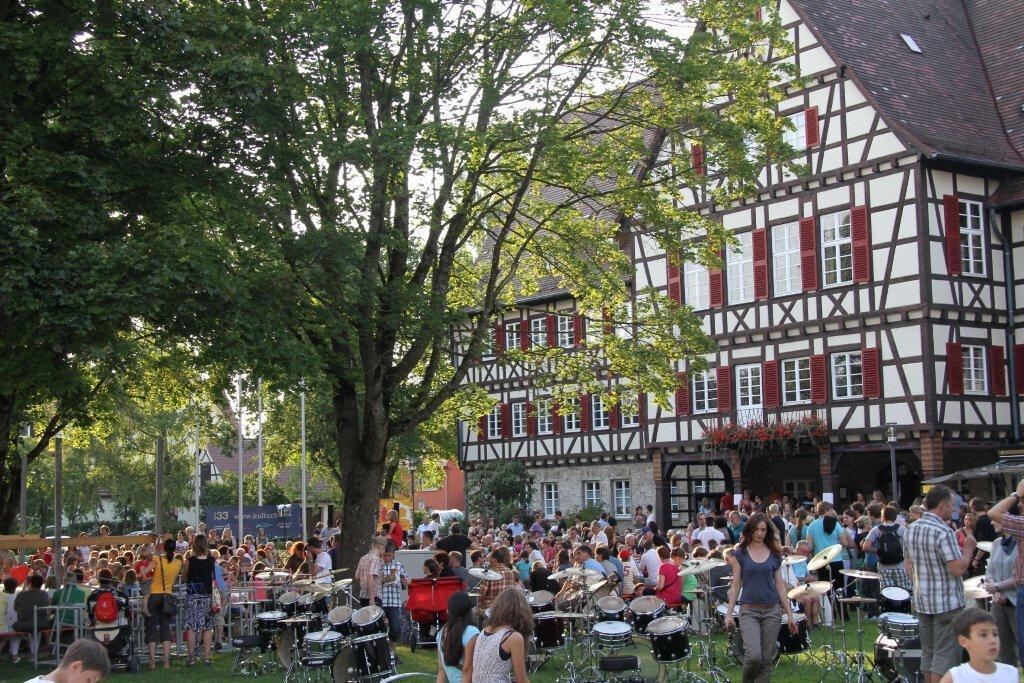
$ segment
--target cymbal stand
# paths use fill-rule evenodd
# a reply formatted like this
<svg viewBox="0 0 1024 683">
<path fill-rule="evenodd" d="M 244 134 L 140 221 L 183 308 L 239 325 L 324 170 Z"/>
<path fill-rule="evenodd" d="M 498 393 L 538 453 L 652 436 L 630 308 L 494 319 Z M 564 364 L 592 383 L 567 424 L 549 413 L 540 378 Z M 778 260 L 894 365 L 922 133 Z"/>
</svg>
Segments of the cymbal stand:
<svg viewBox="0 0 1024 683">
<path fill-rule="evenodd" d="M 826 679 L 830 671 L 845 677 L 848 667 L 847 643 L 845 622 L 842 618 L 841 607 L 843 603 L 839 603 L 839 591 L 833 588 L 829 593 L 829 599 L 832 610 L 832 619 L 830 643 L 822 646 L 821 659 L 818 665 L 823 667 L 822 682 Z M 832 565 L 830 562 L 828 568 L 830 583 L 834 584 L 833 580 L 834 576 Z M 837 635 L 839 642 L 837 649 Z"/>
<path fill-rule="evenodd" d="M 698 670 L 706 674 L 710 683 L 729 683 L 730 679 L 721 668 L 717 665 L 715 645 L 713 638 L 716 623 L 711 606 L 711 593 L 709 589 L 704 594 L 705 616 L 701 620 L 705 634 L 695 641 L 695 645 L 699 646 L 697 661 Z"/>
<path fill-rule="evenodd" d="M 869 670 L 866 665 L 867 661 L 864 650 L 862 619 L 861 612 L 867 605 L 863 604 L 854 604 L 857 614 L 857 651 L 853 658 L 852 662 L 849 662 L 844 678 L 847 681 L 853 681 L 857 683 L 863 683 L 876 680 L 873 670 Z"/>
<path fill-rule="evenodd" d="M 594 591 L 590 590 L 590 585 L 584 580 L 581 589 L 583 595 L 582 604 L 583 605 L 581 613 L 585 615 L 582 620 L 585 631 L 582 637 L 586 639 L 587 666 L 578 673 L 584 676 L 602 678 L 604 674 L 597 668 L 597 655 L 595 652 L 595 638 L 592 631 L 593 623 L 593 612 L 587 610 Z"/>
<path fill-rule="evenodd" d="M 575 619 L 566 619 L 569 623 L 569 631 L 565 638 L 565 644 L 562 649 L 565 655 L 565 675 L 560 676 L 556 679 L 557 683 L 579 683 L 583 680 L 580 676 L 580 672 L 576 669 L 576 662 L 579 658 L 576 656 L 577 646 L 575 635 Z"/>
</svg>

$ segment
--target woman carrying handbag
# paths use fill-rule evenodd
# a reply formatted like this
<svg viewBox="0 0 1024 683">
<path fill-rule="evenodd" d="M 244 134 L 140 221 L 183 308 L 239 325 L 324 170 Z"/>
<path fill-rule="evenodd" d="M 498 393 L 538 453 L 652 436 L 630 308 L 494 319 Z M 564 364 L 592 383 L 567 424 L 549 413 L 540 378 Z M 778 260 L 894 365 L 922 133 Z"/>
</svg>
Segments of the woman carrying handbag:
<svg viewBox="0 0 1024 683">
<path fill-rule="evenodd" d="M 156 644 L 158 640 L 163 644 L 163 667 L 168 669 L 171 644 L 170 623 L 176 612 L 176 605 L 173 593 L 173 587 L 182 569 L 182 561 L 174 558 L 176 544 L 174 539 L 166 539 L 163 545 L 163 554 L 154 556 L 151 582 L 142 603 L 145 620 L 145 639 L 149 652 L 149 669 L 154 669 L 156 665 Z"/>
<path fill-rule="evenodd" d="M 210 555 L 205 535 L 199 534 L 194 539 L 192 554 L 185 562 L 185 581 L 187 589 L 183 619 L 188 650 L 187 666 L 194 665 L 198 649 L 197 635 L 201 633 L 203 648 L 203 662 L 207 665 L 211 664 L 212 630 L 213 626 L 212 595 L 214 576 L 214 558 Z"/>
</svg>

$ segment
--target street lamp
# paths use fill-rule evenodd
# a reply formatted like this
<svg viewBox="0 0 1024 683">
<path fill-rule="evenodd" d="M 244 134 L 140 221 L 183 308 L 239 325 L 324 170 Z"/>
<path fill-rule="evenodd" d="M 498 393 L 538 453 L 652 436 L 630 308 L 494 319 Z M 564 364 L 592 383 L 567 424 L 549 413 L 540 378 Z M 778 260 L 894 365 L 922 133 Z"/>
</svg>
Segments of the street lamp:
<svg viewBox="0 0 1024 683">
<path fill-rule="evenodd" d="M 895 432 L 896 423 L 889 422 L 885 424 L 887 428 L 886 434 L 890 452 L 891 479 L 892 493 L 893 500 L 899 505 L 899 497 L 897 471 L 895 451 L 896 439 L 896 430 Z"/>
</svg>

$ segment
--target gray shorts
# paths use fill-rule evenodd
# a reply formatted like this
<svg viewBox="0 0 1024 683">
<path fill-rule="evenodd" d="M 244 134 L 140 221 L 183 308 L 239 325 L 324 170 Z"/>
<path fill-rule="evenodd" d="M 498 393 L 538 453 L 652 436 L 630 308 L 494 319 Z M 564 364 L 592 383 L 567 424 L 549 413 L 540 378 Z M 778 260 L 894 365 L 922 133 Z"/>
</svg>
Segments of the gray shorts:
<svg viewBox="0 0 1024 683">
<path fill-rule="evenodd" d="M 918 614 L 921 645 L 921 672 L 929 672 L 941 676 L 960 663 L 962 649 L 957 642 L 952 625 L 953 620 L 964 608 L 957 609 L 937 614 Z"/>
</svg>

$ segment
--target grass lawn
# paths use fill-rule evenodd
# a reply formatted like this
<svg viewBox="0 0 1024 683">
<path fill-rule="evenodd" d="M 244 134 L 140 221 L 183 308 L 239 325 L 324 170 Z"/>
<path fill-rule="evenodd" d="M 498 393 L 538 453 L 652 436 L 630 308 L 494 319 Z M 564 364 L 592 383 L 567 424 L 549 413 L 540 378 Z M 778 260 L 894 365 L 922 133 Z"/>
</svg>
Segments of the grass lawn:
<svg viewBox="0 0 1024 683">
<path fill-rule="evenodd" d="M 190 668 L 185 666 L 184 658 L 174 658 L 170 670 L 145 671 L 134 676 L 120 672 L 111 677 L 115 680 L 130 678 L 148 683 L 180 683 L 184 681 L 221 681 L 242 680 L 262 682 L 279 682 L 284 679 L 282 674 L 269 675 L 256 679 L 245 679 L 229 674 L 234 652 L 215 653 L 212 666 L 199 664 Z M 772 676 L 772 680 L 781 683 L 819 681 L 822 677 L 822 668 L 807 655 L 794 657 L 784 656 Z M 401 646 L 397 652 L 401 661 L 398 671 L 437 673 L 436 653 L 434 649 L 421 649 L 412 653 L 407 646 Z M 21 683 L 39 674 L 49 672 L 48 667 L 32 668 L 30 658 L 25 657 L 16 666 L 5 657 L 0 662 L 0 683 Z M 637 638 L 632 646 L 622 650 L 621 654 L 635 654 L 642 659 L 644 676 L 651 680 L 657 676 L 657 669 L 650 656 L 650 647 L 646 641 Z M 544 664 L 530 680 L 543 683 L 552 682 L 565 673 L 564 659 L 557 658 Z M 725 639 L 717 635 L 715 639 L 720 657 L 720 665 L 731 680 L 741 680 L 739 669 L 724 652 Z M 864 643 L 866 652 L 872 653 L 877 630 L 874 623 L 865 623 Z M 813 653 L 818 651 L 820 646 L 830 642 L 830 631 L 819 629 L 812 632 Z M 855 626 L 851 625 L 848 635 L 848 648 L 855 649 Z M 830 675 L 829 680 L 842 680 L 838 675 Z M 697 639 L 691 638 L 690 642 L 693 647 Z M 691 663 L 696 667 L 696 656 Z"/>
</svg>

